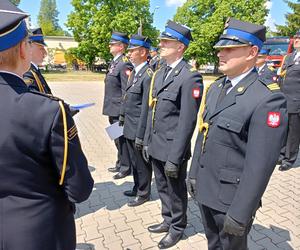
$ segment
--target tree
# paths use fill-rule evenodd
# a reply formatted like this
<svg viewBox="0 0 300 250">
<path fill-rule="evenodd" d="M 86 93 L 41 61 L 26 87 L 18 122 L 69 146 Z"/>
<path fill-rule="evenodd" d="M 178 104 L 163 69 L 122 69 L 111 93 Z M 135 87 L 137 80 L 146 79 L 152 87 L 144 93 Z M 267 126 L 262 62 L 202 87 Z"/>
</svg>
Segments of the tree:
<svg viewBox="0 0 300 250">
<path fill-rule="evenodd" d="M 78 51 L 77 49 L 78 54 L 83 56 L 82 60 L 91 65 L 97 57 L 107 60 L 112 57 L 109 53 L 108 45 L 112 31 L 116 30 L 120 32 L 125 32 L 129 34 L 137 33 L 140 22 L 142 20 L 143 28 L 143 34 L 151 38 L 157 38 L 158 32 L 152 25 L 153 17 L 149 10 L 150 6 L 149 0 L 120 0 L 116 1 L 104 0 L 72 0 L 72 5 L 74 6 L 74 10 L 68 17 L 67 25 L 73 33 L 75 40 L 79 42 Z"/>
<path fill-rule="evenodd" d="M 56 0 L 41 0 L 40 10 L 38 16 L 38 23 L 41 28 L 42 28 L 44 35 L 64 35 L 64 32 L 58 23 L 58 16 L 59 12 L 57 11 Z"/>
<path fill-rule="evenodd" d="M 9 1 L 17 6 L 19 5 L 20 1 L 21 0 L 11 0 Z"/>
<path fill-rule="evenodd" d="M 288 5 L 289 7 L 293 12 L 294 13 L 288 13 L 285 15 L 286 21 L 286 25 L 276 25 L 277 30 L 276 34 L 278 35 L 287 36 L 293 36 L 300 28 L 300 0 L 297 1 L 297 3 L 292 1 L 284 0 Z"/>
<path fill-rule="evenodd" d="M 233 17 L 243 21 L 248 21 L 259 24 L 263 24 L 268 13 L 267 9 L 265 6 L 267 0 L 228 0 L 224 1 L 220 0 L 187 0 L 182 7 L 178 8 L 174 20 L 186 25 L 192 29 L 192 35 L 194 40 L 190 45 L 186 53 L 188 59 L 192 58 L 196 59 L 197 63 L 201 65 L 209 63 L 213 63 L 217 62 L 216 52 L 213 48 L 214 45 L 223 31 L 225 22 L 228 17 Z"/>
</svg>

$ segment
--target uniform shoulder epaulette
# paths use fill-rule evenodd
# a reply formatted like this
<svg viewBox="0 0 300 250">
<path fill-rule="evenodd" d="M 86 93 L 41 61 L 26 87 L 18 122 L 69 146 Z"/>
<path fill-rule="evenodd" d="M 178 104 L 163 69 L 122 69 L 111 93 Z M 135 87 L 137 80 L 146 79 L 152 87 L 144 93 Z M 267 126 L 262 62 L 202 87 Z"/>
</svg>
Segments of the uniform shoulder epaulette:
<svg viewBox="0 0 300 250">
<path fill-rule="evenodd" d="M 148 68 L 146 71 L 149 77 L 151 78 L 153 76 L 153 72 L 151 68 Z"/>
<path fill-rule="evenodd" d="M 64 100 L 55 96 L 54 96 L 50 94 L 40 92 L 36 90 L 31 90 L 30 93 L 31 93 L 43 96 L 48 98 L 52 100 L 58 101 L 62 101 L 64 104 Z"/>
<path fill-rule="evenodd" d="M 219 77 L 215 79 L 215 83 L 216 82 L 226 77 L 226 75 L 223 75 L 219 76 Z"/>
<path fill-rule="evenodd" d="M 280 88 L 278 83 L 274 82 L 268 83 L 263 82 L 265 81 L 261 81 L 271 92 L 280 91 Z"/>
<path fill-rule="evenodd" d="M 123 62 L 129 62 L 129 59 L 125 56 L 123 56 L 122 59 Z"/>
<path fill-rule="evenodd" d="M 274 67 L 270 66 L 268 66 L 269 70 L 271 70 L 273 73 L 276 69 Z"/>
</svg>

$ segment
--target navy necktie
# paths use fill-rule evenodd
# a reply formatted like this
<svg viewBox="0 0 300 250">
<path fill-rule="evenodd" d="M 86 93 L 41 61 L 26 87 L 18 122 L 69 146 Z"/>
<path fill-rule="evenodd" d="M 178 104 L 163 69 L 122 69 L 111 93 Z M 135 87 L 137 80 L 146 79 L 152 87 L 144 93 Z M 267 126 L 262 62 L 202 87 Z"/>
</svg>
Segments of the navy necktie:
<svg viewBox="0 0 300 250">
<path fill-rule="evenodd" d="M 167 66 L 165 70 L 163 79 L 165 80 L 167 78 L 168 74 L 172 69 L 172 67 L 168 66 Z"/>
<path fill-rule="evenodd" d="M 228 89 L 232 87 L 232 84 L 230 80 L 228 78 L 225 83 L 224 83 L 219 96 L 217 102 L 217 106 L 221 103 L 225 96 L 226 96 Z"/>
</svg>

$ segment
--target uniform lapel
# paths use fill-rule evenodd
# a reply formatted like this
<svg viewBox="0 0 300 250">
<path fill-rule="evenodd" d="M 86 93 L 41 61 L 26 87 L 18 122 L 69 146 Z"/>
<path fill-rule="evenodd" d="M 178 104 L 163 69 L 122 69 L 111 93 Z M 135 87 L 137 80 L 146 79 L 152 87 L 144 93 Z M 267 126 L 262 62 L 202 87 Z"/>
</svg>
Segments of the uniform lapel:
<svg viewBox="0 0 300 250">
<path fill-rule="evenodd" d="M 215 110 L 210 117 L 211 118 L 219 113 L 225 109 L 235 104 L 236 102 L 236 97 L 243 94 L 250 85 L 257 79 L 258 75 L 256 71 L 253 71 L 250 73 L 244 78 L 227 94 L 219 105 L 215 109 Z M 218 91 L 220 92 L 221 86 Z"/>
<path fill-rule="evenodd" d="M 172 83 L 177 76 L 185 65 L 186 65 L 186 62 L 183 60 L 181 60 L 177 66 L 173 69 L 172 70 L 168 77 L 164 80 L 162 84 L 157 90 L 157 92 L 159 92 L 163 89 L 164 89 L 171 83 Z M 165 66 L 163 70 L 164 72 L 165 68 Z"/>
<path fill-rule="evenodd" d="M 135 78 L 135 70 L 133 70 L 130 75 L 128 79 L 127 86 L 126 87 L 126 91 L 133 85 Z"/>
</svg>

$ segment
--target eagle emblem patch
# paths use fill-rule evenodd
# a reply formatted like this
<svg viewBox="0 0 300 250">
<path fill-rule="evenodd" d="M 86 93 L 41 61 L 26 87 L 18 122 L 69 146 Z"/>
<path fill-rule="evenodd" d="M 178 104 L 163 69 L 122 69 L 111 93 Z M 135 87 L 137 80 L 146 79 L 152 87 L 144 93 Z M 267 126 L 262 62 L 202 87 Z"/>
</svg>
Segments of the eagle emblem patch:
<svg viewBox="0 0 300 250">
<path fill-rule="evenodd" d="M 267 121 L 267 125 L 270 127 L 274 128 L 279 127 L 280 123 L 280 112 L 268 112 Z"/>
</svg>

